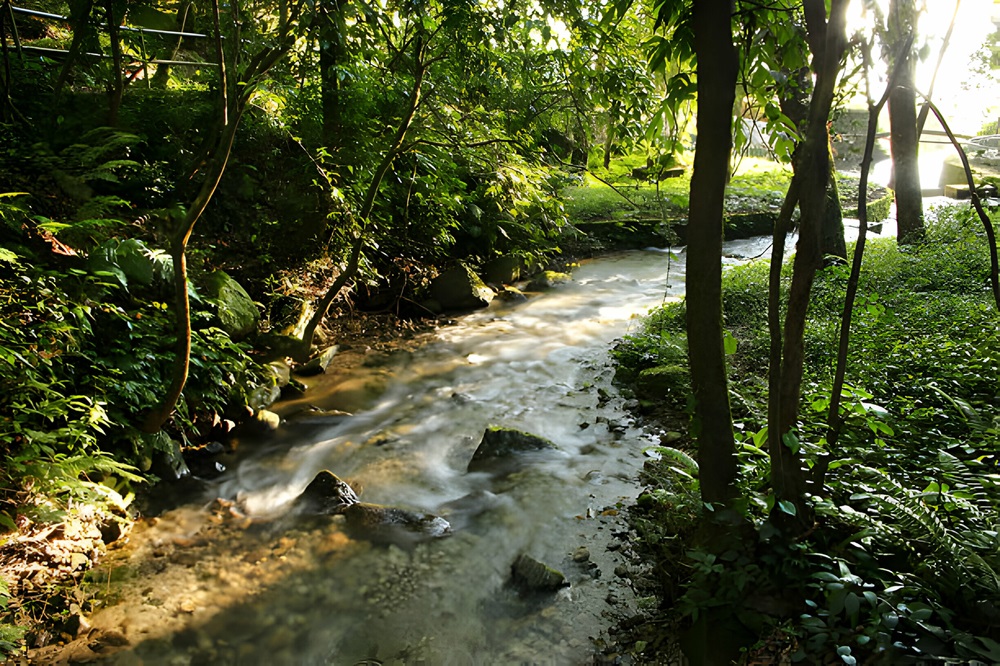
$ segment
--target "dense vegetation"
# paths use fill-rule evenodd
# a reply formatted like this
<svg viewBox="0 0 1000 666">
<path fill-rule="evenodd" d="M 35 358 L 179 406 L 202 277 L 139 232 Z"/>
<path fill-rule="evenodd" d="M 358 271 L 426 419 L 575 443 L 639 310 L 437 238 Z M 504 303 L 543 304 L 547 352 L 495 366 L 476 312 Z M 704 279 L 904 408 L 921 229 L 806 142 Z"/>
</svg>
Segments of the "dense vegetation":
<svg viewBox="0 0 1000 666">
<path fill-rule="evenodd" d="M 1000 597 L 997 531 L 998 505 L 996 388 L 998 380 L 996 315 L 986 281 L 988 257 L 979 223 L 966 208 L 939 209 L 925 245 L 903 251 L 890 238 L 872 240 L 864 262 L 843 406 L 847 425 L 835 448 L 828 446 L 826 422 L 846 280 L 844 267 L 829 267 L 819 275 L 809 310 L 804 407 L 793 437 L 812 471 L 826 465 L 825 483 L 813 485 L 809 500 L 823 526 L 789 546 L 775 539 L 766 522 L 776 500 L 768 482 L 770 459 L 761 447 L 766 439 L 767 291 L 768 261 L 756 261 L 727 270 L 723 284 L 725 326 L 732 336 L 729 358 L 730 388 L 739 441 L 739 482 L 745 499 L 740 509 L 760 530 L 750 555 L 737 550 L 719 553 L 691 544 L 701 518 L 697 466 L 684 439 L 656 449 L 661 460 L 647 465 L 650 487 L 640 498 L 635 523 L 641 535 L 641 549 L 653 560 L 665 608 L 677 618 L 695 619 L 707 609 L 725 604 L 754 610 L 740 615 L 729 630 L 761 637 L 760 654 L 774 656 L 774 640 L 796 660 L 821 661 L 825 655 L 838 654 L 845 663 L 890 663 L 933 658 L 1000 660 L 996 615 Z M 688 381 L 684 303 L 672 303 L 652 312 L 641 332 L 624 339 L 615 351 L 621 378 L 634 386 L 647 410 L 656 410 L 664 393 L 674 413 L 684 413 Z"/>
<path fill-rule="evenodd" d="M 845 0 L 792 2 L 518 3 L 409 2 L 184 2 L 30 0 L 0 12 L 3 45 L 0 78 L 0 249 L 0 526 L 13 535 L 68 516 L 86 514 L 103 528 L 128 520 L 137 488 L 186 474 L 185 458 L 229 447 L 231 434 L 295 386 L 287 366 L 314 360 L 333 337 L 340 311 L 380 312 L 391 329 L 441 308 L 428 297 L 431 280 L 459 263 L 481 273 L 498 258 L 529 272 L 578 251 L 689 240 L 690 301 L 661 311 L 616 353 L 648 405 L 693 403 L 700 460 L 665 445 L 640 517 L 644 544 L 678 558 L 698 526 L 694 550 L 680 607 L 696 624 L 789 632 L 800 655 L 836 654 L 843 662 L 924 654 L 1000 659 L 995 635 L 994 314 L 985 299 L 982 240 L 961 217 L 945 215 L 922 245 L 922 211 L 910 215 L 906 251 L 880 241 L 868 255 L 840 431 L 822 416 L 838 393 L 830 379 L 847 280 L 841 213 L 885 219 L 893 193 L 868 190 L 870 207 L 856 209 L 864 180 L 827 179 L 832 159 L 831 110 L 859 86 L 875 48 L 896 73 L 908 67 L 916 8 L 903 0 L 850 42 L 844 28 Z M 768 266 L 756 263 L 729 273 L 722 295 L 727 332 L 717 326 L 721 235 L 772 232 L 777 254 L 794 220 L 803 239 L 794 267 Z M 44 591 L 29 604 L 13 603 L 4 617 L 20 622 L 63 610 Z M 736 169 L 752 148 L 784 166 L 757 172 Z M 733 520 L 728 542 L 710 529 L 720 515 Z M 2 627 L 0 652 L 12 648 L 19 630 Z M 0 581 L 0 608 L 20 592 Z M 707 358 L 718 376 L 708 378 L 694 366 Z M 792 335 L 775 330 L 782 315 L 792 322 Z M 668 591 L 682 582 L 673 573 L 660 579 Z M 700 317 L 704 333 L 683 330 Z M 729 387 L 721 357 L 729 350 Z M 76 576 L 89 562 L 70 562 Z"/>
</svg>

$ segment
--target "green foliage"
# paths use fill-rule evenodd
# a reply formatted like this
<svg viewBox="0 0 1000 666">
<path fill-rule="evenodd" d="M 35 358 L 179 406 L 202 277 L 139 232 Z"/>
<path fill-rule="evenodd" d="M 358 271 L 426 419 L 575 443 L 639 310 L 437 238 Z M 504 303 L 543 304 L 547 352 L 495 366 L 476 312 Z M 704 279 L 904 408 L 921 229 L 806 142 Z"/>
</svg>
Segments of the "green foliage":
<svg viewBox="0 0 1000 666">
<path fill-rule="evenodd" d="M 1000 551 L 996 527 L 1000 513 L 1000 476 L 996 472 L 998 423 L 995 388 L 1000 381 L 1000 335 L 988 286 L 988 254 L 977 222 L 966 209 L 939 209 L 925 244 L 900 250 L 891 239 L 873 239 L 868 246 L 854 318 L 847 383 L 842 399 L 843 432 L 834 451 L 826 440 L 829 396 L 847 269 L 832 267 L 818 274 L 807 322 L 807 364 L 799 426 L 789 440 L 813 467 L 825 454 L 830 456 L 826 486 L 811 499 L 821 525 L 807 539 L 790 548 L 780 544 L 767 520 L 774 503 L 768 481 L 766 413 L 767 330 L 766 315 L 768 263 L 761 260 L 724 272 L 725 325 L 740 342 L 730 359 L 731 393 L 740 445 L 738 464 L 744 512 L 757 524 L 762 541 L 749 559 L 734 551 L 729 561 L 695 552 L 683 608 L 691 616 L 719 602 L 760 606 L 762 597 L 805 599 L 809 610 L 758 621 L 757 632 L 777 621 L 793 638 L 800 659 L 836 658 L 843 663 L 889 663 L 933 657 L 994 662 L 1000 655 L 1000 636 L 993 628 L 1000 617 Z M 683 305 L 670 304 L 652 313 L 641 333 L 630 337 L 615 351 L 621 378 L 631 379 L 637 370 L 684 361 L 667 341 L 683 332 Z M 672 456 L 665 456 L 652 479 L 672 489 L 680 482 L 697 488 Z M 653 490 L 646 495 L 658 502 L 666 497 Z"/>
</svg>

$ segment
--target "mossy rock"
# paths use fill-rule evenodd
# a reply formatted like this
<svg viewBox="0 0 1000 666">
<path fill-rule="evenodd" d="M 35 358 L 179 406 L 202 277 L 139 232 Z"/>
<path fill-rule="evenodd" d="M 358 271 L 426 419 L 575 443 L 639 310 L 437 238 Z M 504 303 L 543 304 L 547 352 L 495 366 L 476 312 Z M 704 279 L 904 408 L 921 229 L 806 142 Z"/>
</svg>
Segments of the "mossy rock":
<svg viewBox="0 0 1000 666">
<path fill-rule="evenodd" d="M 492 471 L 511 471 L 519 465 L 517 457 L 525 453 L 553 450 L 557 450 L 556 445 L 545 438 L 515 429 L 491 426 L 485 431 L 481 441 L 468 465 L 467 471 L 472 472 L 487 470 Z"/>
<path fill-rule="evenodd" d="M 223 330 L 235 341 L 242 340 L 257 330 L 260 315 L 255 303 L 242 286 L 223 271 L 219 270 L 209 275 L 206 286 L 208 294 L 208 299 L 216 304 L 216 324 Z"/>
<path fill-rule="evenodd" d="M 568 587 L 569 583 L 563 573 L 525 554 L 520 554 L 511 566 L 511 583 L 517 588 L 524 592 L 549 593 L 554 592 L 563 587 Z"/>
<path fill-rule="evenodd" d="M 662 398 L 669 395 L 679 393 L 686 393 L 690 388 L 690 379 L 688 367 L 680 365 L 665 365 L 646 369 L 639 373 L 636 384 L 637 395 L 641 398 Z"/>
<path fill-rule="evenodd" d="M 529 291 L 544 291 L 550 289 L 556 285 L 567 283 L 572 279 L 569 274 L 553 271 L 545 271 L 533 277 L 526 289 Z"/>
</svg>

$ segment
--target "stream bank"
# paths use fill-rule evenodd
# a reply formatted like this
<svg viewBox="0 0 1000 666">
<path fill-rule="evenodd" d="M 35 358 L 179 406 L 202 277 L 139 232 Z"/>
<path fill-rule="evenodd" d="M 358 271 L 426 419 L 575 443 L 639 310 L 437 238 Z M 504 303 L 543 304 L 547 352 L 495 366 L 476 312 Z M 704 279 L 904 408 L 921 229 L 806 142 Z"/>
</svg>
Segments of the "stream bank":
<svg viewBox="0 0 1000 666">
<path fill-rule="evenodd" d="M 100 589 L 103 606 L 90 616 L 72 644 L 33 652 L 33 663 L 62 663 L 99 656 L 109 663 L 284 663 L 295 664 L 360 663 L 366 659 L 387 663 L 591 663 L 606 629 L 637 614 L 631 579 L 640 573 L 622 554 L 622 512 L 636 495 L 643 451 L 659 437 L 636 426 L 613 382 L 606 349 L 648 308 L 682 292 L 683 259 L 649 251 L 615 255 L 581 265 L 571 282 L 519 304 L 498 304 L 419 337 L 420 344 L 391 354 L 362 354 L 348 381 L 333 367 L 315 380 L 307 394 L 326 411 L 305 411 L 291 403 L 280 408 L 301 412 L 272 433 L 240 442 L 241 459 L 191 503 L 139 523 L 129 541 L 87 577 L 90 590 Z M 452 521 L 453 536 L 412 544 L 378 544 L 352 536 L 338 517 L 311 524 L 289 521 L 286 510 L 314 475 L 328 468 L 358 489 L 361 500 L 436 513 Z M 489 425 L 517 428 L 546 438 L 559 447 L 509 475 L 465 471 L 474 449 Z M 552 593 L 523 595 L 510 585 L 511 565 L 524 554 L 564 573 L 570 585 Z M 337 412 L 349 396 L 354 402 L 349 417 Z"/>
</svg>

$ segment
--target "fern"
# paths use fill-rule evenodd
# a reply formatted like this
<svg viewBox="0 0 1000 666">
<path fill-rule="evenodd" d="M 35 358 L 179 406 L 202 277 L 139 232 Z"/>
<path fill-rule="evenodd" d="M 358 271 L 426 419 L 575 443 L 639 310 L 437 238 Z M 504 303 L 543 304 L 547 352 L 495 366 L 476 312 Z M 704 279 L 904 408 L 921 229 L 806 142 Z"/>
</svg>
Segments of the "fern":
<svg viewBox="0 0 1000 666">
<path fill-rule="evenodd" d="M 1000 594 L 1000 577 L 994 567 L 974 550 L 982 545 L 965 537 L 963 533 L 948 529 L 936 514 L 935 510 L 924 501 L 923 494 L 906 488 L 883 471 L 861 465 L 860 470 L 875 481 L 875 487 L 870 496 L 871 500 L 882 508 L 887 515 L 884 520 L 873 519 L 872 526 L 875 531 L 908 549 L 931 558 L 929 562 L 959 586 L 971 583 L 980 587 L 992 594 Z M 889 524 L 889 518 L 899 526 Z M 921 544 L 926 544 L 926 548 L 920 548 Z"/>
<path fill-rule="evenodd" d="M 693 479 L 698 477 L 699 470 L 699 466 L 696 460 L 683 451 L 672 447 L 660 446 L 647 448 L 645 452 L 653 452 L 659 454 L 664 461 L 668 464 L 669 469 L 685 477 Z"/>
</svg>

